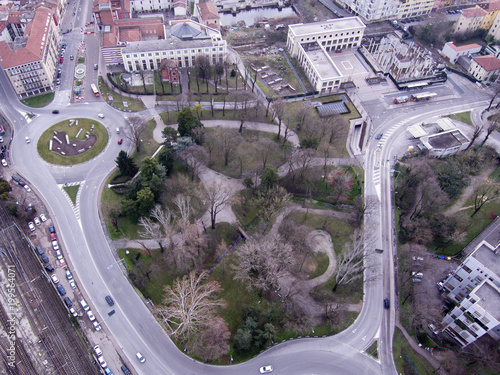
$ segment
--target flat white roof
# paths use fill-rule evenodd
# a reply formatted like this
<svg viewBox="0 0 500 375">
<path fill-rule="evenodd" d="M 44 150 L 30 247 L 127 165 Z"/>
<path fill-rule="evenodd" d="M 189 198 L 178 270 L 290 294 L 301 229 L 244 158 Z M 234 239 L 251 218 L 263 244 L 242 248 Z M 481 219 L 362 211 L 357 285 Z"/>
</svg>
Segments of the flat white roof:
<svg viewBox="0 0 500 375">
<path fill-rule="evenodd" d="M 436 120 L 436 123 L 438 126 L 442 131 L 446 131 L 451 130 L 456 128 L 455 124 L 453 122 L 450 118 L 444 117 L 446 118 L 440 118 Z"/>
<path fill-rule="evenodd" d="M 304 52 L 322 80 L 329 79 L 333 79 L 342 77 L 342 75 L 328 54 L 322 49 L 318 49 L 312 51 Z"/>
<path fill-rule="evenodd" d="M 415 138 L 420 138 L 426 135 L 427 135 L 427 131 L 419 124 L 415 125 L 414 125 L 407 128 L 408 132 Z"/>
<path fill-rule="evenodd" d="M 324 33 L 324 32 L 329 30 L 333 31 L 337 31 L 350 30 L 358 28 L 364 28 L 366 27 L 359 17 L 350 17 L 334 19 L 323 21 L 304 24 L 304 23 L 289 25 L 289 30 L 296 36 L 316 34 Z"/>
</svg>

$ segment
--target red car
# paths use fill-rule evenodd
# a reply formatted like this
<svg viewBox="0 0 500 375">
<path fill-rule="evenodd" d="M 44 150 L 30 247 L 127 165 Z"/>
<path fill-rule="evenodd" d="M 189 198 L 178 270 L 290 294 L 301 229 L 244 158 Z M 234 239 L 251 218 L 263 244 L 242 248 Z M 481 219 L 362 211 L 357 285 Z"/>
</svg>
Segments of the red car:
<svg viewBox="0 0 500 375">
<path fill-rule="evenodd" d="M 62 64 L 64 60 L 64 59 L 62 56 L 60 59 L 60 63 Z"/>
<path fill-rule="evenodd" d="M 50 236 L 50 240 L 52 241 L 56 241 L 57 239 L 55 234 L 53 233 L 51 233 Z"/>
<path fill-rule="evenodd" d="M 118 141 L 118 144 L 121 145 L 123 141 L 123 140 L 121 137 Z"/>
</svg>

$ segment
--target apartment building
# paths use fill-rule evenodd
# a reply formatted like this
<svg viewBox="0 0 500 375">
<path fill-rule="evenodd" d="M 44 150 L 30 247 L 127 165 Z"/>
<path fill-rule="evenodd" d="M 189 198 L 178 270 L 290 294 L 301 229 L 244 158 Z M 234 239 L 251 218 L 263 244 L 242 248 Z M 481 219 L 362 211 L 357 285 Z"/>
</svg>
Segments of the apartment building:
<svg viewBox="0 0 500 375">
<path fill-rule="evenodd" d="M 475 78 L 480 81 L 497 81 L 498 77 L 500 73 L 500 59 L 492 55 L 487 55 L 483 56 L 480 56 L 473 58 L 469 67 L 468 72 Z"/>
<path fill-rule="evenodd" d="M 226 57 L 227 51 L 227 45 L 225 40 L 223 40 L 219 31 L 206 26 L 191 20 L 175 20 L 169 22 L 169 26 L 166 29 L 166 38 L 162 40 L 154 40 L 138 42 L 129 42 L 121 51 L 123 63 L 126 71 L 153 70 L 159 69 L 162 59 L 174 59 L 178 61 L 178 67 L 193 67 L 197 56 L 202 55 L 207 56 L 212 64 L 219 62 L 223 62 Z"/>
<path fill-rule="evenodd" d="M 434 5 L 434 0 L 408 0 L 400 4 L 397 16 L 398 19 L 402 19 L 425 15 L 430 14 L 432 10 Z"/>
<path fill-rule="evenodd" d="M 139 12 L 151 12 L 167 10 L 172 9 L 174 1 L 172 0 L 130 0 L 130 5 L 132 10 Z"/>
<path fill-rule="evenodd" d="M 57 69 L 59 58 L 60 35 L 55 20 L 54 10 L 41 6 L 33 12 L 13 12 L 9 14 L 7 22 L 1 25 L 2 29 L 0 44 L 0 64 L 6 73 L 17 95 L 22 98 L 53 90 L 54 77 Z"/>
<path fill-rule="evenodd" d="M 446 57 L 451 63 L 455 64 L 460 56 L 468 56 L 472 54 L 478 53 L 482 50 L 482 46 L 476 43 L 461 46 L 457 46 L 452 42 L 446 42 L 441 52 L 442 56 Z"/>
<path fill-rule="evenodd" d="M 476 5 L 476 6 L 469 8 L 463 10 L 459 18 L 453 27 L 454 33 L 458 33 L 462 34 L 467 33 L 471 33 L 479 29 L 483 23 L 487 13 L 484 9 Z"/>
<path fill-rule="evenodd" d="M 393 19 L 397 17 L 400 4 L 400 0 L 368 0 L 364 1 L 354 0 L 339 0 L 340 3 L 367 22 L 369 22 L 387 19 Z"/>
<path fill-rule="evenodd" d="M 455 308 L 449 312 L 443 320 L 444 330 L 462 346 L 468 345 L 487 333 L 496 340 L 500 340 L 500 217 L 498 217 L 465 248 L 464 252 L 467 256 L 460 266 L 448 276 L 443 287 L 448 299 L 456 304 Z"/>
<path fill-rule="evenodd" d="M 340 71 L 330 57 L 328 52 L 351 48 L 359 47 L 364 33 L 365 25 L 359 17 L 348 17 L 313 23 L 289 25 L 287 40 L 287 47 L 291 55 L 297 59 L 303 68 L 309 80 L 316 90 L 322 93 L 329 92 L 339 87 L 342 81 L 343 77 Z"/>
<path fill-rule="evenodd" d="M 196 3 L 195 7 L 194 16 L 198 18 L 199 22 L 205 25 L 216 29 L 220 29 L 220 16 L 218 12 L 214 2 L 210 1 L 206 1 L 204 2 Z"/>
</svg>

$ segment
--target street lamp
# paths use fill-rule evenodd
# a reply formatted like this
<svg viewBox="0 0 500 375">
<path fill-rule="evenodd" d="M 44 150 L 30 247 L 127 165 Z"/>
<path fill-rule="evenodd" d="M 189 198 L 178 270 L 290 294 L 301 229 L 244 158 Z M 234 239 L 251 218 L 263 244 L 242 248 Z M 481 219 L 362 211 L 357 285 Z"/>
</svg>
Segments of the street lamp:
<svg viewBox="0 0 500 375">
<path fill-rule="evenodd" d="M 108 270 L 112 268 L 113 268 L 114 265 L 119 263 L 122 262 L 127 270 L 128 272 L 128 267 L 124 258 L 122 258 L 109 265 L 107 267 Z"/>
</svg>

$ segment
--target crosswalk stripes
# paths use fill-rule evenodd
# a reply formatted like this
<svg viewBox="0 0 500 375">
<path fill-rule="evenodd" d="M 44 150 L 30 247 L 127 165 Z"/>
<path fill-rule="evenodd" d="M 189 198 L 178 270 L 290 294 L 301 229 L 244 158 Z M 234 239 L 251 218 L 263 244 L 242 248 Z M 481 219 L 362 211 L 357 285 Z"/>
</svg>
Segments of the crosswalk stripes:
<svg viewBox="0 0 500 375">
<path fill-rule="evenodd" d="M 64 184 L 60 184 L 58 185 L 66 199 L 71 206 L 74 213 L 78 221 L 79 219 L 80 221 L 80 199 L 82 188 L 85 182 L 86 181 L 82 181 L 80 182 L 76 182 Z M 77 193 L 76 202 L 74 205 L 71 198 L 68 194 L 64 188 L 65 187 L 69 187 L 72 186 L 79 186 L 78 192 Z"/>
</svg>

